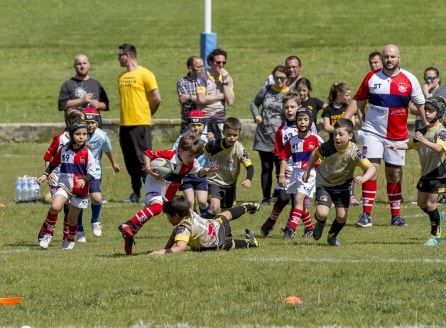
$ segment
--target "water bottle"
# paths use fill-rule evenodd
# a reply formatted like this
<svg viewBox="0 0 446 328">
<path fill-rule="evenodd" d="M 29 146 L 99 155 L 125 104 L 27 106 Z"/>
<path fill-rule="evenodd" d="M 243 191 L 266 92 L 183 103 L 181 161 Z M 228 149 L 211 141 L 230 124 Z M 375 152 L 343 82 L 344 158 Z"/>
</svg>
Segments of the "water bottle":
<svg viewBox="0 0 446 328">
<path fill-rule="evenodd" d="M 32 197 L 34 201 L 39 201 L 41 198 L 40 190 L 40 186 L 38 182 L 36 177 L 33 177 L 32 180 Z"/>
<path fill-rule="evenodd" d="M 22 184 L 22 201 L 24 201 L 26 202 L 30 200 L 29 177 L 25 176 L 22 179 L 23 183 Z"/>
<path fill-rule="evenodd" d="M 21 202 L 22 200 L 22 177 L 18 177 L 16 181 L 15 198 L 15 202 Z"/>
</svg>

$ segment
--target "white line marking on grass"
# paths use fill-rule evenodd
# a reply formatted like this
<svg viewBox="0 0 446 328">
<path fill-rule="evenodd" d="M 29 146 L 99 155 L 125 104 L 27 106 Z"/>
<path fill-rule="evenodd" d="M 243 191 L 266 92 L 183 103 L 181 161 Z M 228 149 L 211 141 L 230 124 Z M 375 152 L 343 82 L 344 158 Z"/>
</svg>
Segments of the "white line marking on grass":
<svg viewBox="0 0 446 328">
<path fill-rule="evenodd" d="M 285 257 L 276 257 L 272 258 L 260 257 L 251 257 L 246 258 L 247 261 L 251 261 L 274 262 L 289 262 L 312 263 L 404 263 L 419 263 L 423 264 L 428 263 L 446 263 L 446 260 L 440 259 L 385 259 L 381 258 L 359 259 L 343 259 L 325 258 L 317 259 L 307 258 Z"/>
<path fill-rule="evenodd" d="M 22 252 L 26 252 L 31 250 L 31 248 L 20 248 L 18 249 L 12 248 L 8 249 L 4 249 L 0 250 L 0 254 L 18 253 Z"/>
</svg>

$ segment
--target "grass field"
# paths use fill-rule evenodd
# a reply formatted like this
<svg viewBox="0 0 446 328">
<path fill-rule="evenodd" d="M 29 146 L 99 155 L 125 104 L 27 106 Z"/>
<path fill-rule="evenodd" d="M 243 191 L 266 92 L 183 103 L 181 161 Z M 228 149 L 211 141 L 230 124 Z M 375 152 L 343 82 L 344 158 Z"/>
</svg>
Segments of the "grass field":
<svg viewBox="0 0 446 328">
<path fill-rule="evenodd" d="M 50 141 L 40 143 L 0 144 L 0 198 L 7 208 L 0 208 L 0 297 L 24 295 L 25 301 L 14 307 L 0 306 L 0 327 L 195 327 L 446 327 L 446 259 L 445 244 L 432 249 L 422 246 L 429 233 L 428 218 L 414 204 L 420 165 L 415 152 L 410 152 L 404 174 L 402 214 L 409 226 L 402 228 L 390 227 L 385 195 L 381 186 L 373 212 L 374 226 L 370 229 L 357 229 L 353 225 L 361 209 L 352 207 L 347 225 L 340 235 L 342 247 L 327 247 L 325 236 L 318 242 L 297 238 L 292 242 L 283 241 L 280 229 L 286 219 L 283 213 L 277 227 L 268 238 L 259 238 L 261 247 L 253 250 L 211 253 L 191 253 L 154 258 L 142 255 L 146 250 L 163 247 L 171 229 L 163 214 L 148 223 L 137 236 L 136 256 L 124 256 L 122 239 L 116 227 L 140 208 L 121 201 L 130 194 L 129 179 L 125 171 L 114 175 L 105 157 L 103 188 L 107 200 L 102 213 L 105 236 L 95 239 L 88 228 L 89 210 L 85 214 L 87 242 L 71 252 L 62 253 L 60 226 L 48 251 L 41 251 L 37 246 L 36 235 L 47 210 L 47 205 L 13 203 L 16 176 L 39 174 L 43 167 L 42 154 Z M 203 27 L 203 1 L 157 0 L 135 1 L 1 0 L 2 16 L 0 22 L 0 71 L 3 81 L 0 85 L 0 123 L 23 122 L 60 122 L 62 118 L 56 107 L 60 84 L 73 74 L 72 57 L 81 52 L 89 54 L 92 65 L 91 75 L 103 83 L 109 94 L 112 106 L 105 118 L 119 118 L 116 78 L 121 70 L 116 59 L 117 46 L 124 42 L 135 43 L 139 52 L 140 63 L 152 69 L 157 76 L 163 101 L 157 118 L 177 118 L 179 113 L 175 89 L 175 81 L 184 74 L 186 57 L 199 52 L 199 35 Z M 291 53 L 302 57 L 304 75 L 312 80 L 315 96 L 325 99 L 332 82 L 345 81 L 355 90 L 367 69 L 367 54 L 392 41 L 401 47 L 402 66 L 421 78 L 425 67 L 433 65 L 446 72 L 443 61 L 446 45 L 441 33 L 446 27 L 444 16 L 446 1 L 434 0 L 425 3 L 416 0 L 374 1 L 246 1 L 213 1 L 213 31 L 217 32 L 219 45 L 229 52 L 227 69 L 235 79 L 236 103 L 228 113 L 241 118 L 250 118 L 249 104 L 271 69 Z M 257 232 L 272 208 L 264 208 L 258 214 L 248 215 L 233 223 L 234 236 L 241 238 L 247 226 Z M 257 201 L 261 198 L 258 156 L 251 151 L 257 171 L 251 190 L 239 190 L 239 201 Z M 303 298 L 303 305 L 285 305 L 282 300 L 290 294 Z M 122 156 L 115 139 L 115 154 L 123 168 Z M 155 148 L 170 147 L 171 141 L 155 142 Z M 245 147 L 251 149 L 252 140 L 244 140 Z"/>
</svg>

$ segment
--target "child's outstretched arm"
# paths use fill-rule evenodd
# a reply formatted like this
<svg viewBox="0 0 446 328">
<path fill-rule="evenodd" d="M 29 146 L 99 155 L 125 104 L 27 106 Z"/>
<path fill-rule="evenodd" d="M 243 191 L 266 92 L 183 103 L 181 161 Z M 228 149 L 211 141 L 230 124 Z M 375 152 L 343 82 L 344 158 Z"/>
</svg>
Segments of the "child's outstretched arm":
<svg viewBox="0 0 446 328">
<path fill-rule="evenodd" d="M 369 180 L 375 175 L 376 171 L 376 170 L 375 166 L 370 163 L 366 170 L 364 174 L 361 176 L 356 176 L 354 179 L 355 183 L 357 184 L 361 184 Z"/>
<path fill-rule="evenodd" d="M 419 131 L 417 131 L 414 137 L 418 142 L 423 144 L 436 152 L 442 152 L 443 150 L 443 145 L 439 143 L 436 143 L 432 142 L 425 138 L 425 136 Z M 446 138 L 446 136 L 445 134 L 441 134 L 440 133 L 439 138 Z"/>
<path fill-rule="evenodd" d="M 176 242 L 172 247 L 155 250 L 148 253 L 148 255 L 163 255 L 171 253 L 179 253 L 185 251 L 187 248 L 187 242 L 179 240 L 179 241 Z"/>
<path fill-rule="evenodd" d="M 393 150 L 405 150 L 409 149 L 409 147 L 407 143 L 404 143 L 400 144 L 393 144 L 386 146 L 385 147 L 385 148 Z"/>
<path fill-rule="evenodd" d="M 311 169 L 312 169 L 319 158 L 318 152 L 318 148 L 316 148 L 312 153 L 309 160 L 307 164 L 307 167 L 302 177 L 302 181 L 305 183 L 307 183 L 309 178 Z"/>
<path fill-rule="evenodd" d="M 278 184 L 282 187 L 286 187 L 287 183 L 286 175 L 287 165 L 287 161 L 282 159 L 280 162 L 280 168 L 278 180 Z"/>
<path fill-rule="evenodd" d="M 115 173 L 118 173 L 120 171 L 120 167 L 116 161 L 114 156 L 112 152 L 112 151 L 108 152 L 105 152 L 105 153 L 109 160 Z"/>
</svg>

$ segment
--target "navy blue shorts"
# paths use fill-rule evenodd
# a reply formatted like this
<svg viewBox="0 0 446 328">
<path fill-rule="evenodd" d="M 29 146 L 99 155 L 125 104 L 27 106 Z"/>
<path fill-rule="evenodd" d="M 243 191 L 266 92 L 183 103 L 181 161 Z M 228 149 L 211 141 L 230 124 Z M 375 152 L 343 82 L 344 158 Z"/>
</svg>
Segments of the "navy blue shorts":
<svg viewBox="0 0 446 328">
<path fill-rule="evenodd" d="M 102 192 L 101 189 L 101 179 L 94 179 L 90 181 L 89 188 L 89 193 L 98 192 Z"/>
<path fill-rule="evenodd" d="M 202 191 L 207 191 L 208 189 L 208 185 L 206 177 L 199 177 L 195 175 L 189 175 L 185 177 L 184 177 L 182 181 L 182 184 L 180 188 L 181 191 L 188 189 L 190 189 Z"/>
</svg>

